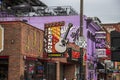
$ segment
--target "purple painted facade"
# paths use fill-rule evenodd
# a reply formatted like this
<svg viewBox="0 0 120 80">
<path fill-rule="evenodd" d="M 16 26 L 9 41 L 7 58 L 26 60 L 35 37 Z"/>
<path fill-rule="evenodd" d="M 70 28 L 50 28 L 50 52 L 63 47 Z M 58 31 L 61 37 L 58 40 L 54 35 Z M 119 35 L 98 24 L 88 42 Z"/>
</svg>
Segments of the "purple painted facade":
<svg viewBox="0 0 120 80">
<path fill-rule="evenodd" d="M 72 33 L 76 32 L 79 27 L 80 23 L 80 17 L 78 16 L 48 16 L 46 17 L 5 17 L 7 18 L 3 17 L 5 18 L 0 18 L 0 21 L 20 21 L 27 20 L 27 23 L 32 25 L 33 26 L 34 26 L 40 29 L 44 30 L 44 25 L 45 23 L 49 23 L 56 22 L 65 21 L 65 26 L 61 27 L 63 28 L 61 33 L 64 33 L 69 23 L 72 23 L 73 25 L 73 26 L 69 32 L 68 37 L 71 43 L 72 41 L 73 43 L 73 39 L 74 38 L 80 36 L 78 35 L 71 37 Z M 84 29 L 83 34 L 86 35 L 86 31 L 85 26 L 86 26 L 86 22 L 84 19 L 84 23 L 83 27 L 84 25 L 83 31 Z M 86 18 L 85 16 L 84 18 Z"/>
<path fill-rule="evenodd" d="M 27 23 L 40 29 L 44 30 L 44 24 L 47 23 L 58 22 L 63 21 L 65 22 L 65 26 L 62 27 L 62 29 L 61 33 L 64 33 L 66 30 L 66 28 L 70 22 L 71 24 L 72 22 L 73 26 L 70 30 L 67 38 L 68 38 L 70 42 L 75 42 L 73 41 L 79 37 L 79 30 L 78 30 L 80 26 L 80 16 L 75 15 L 77 16 L 75 16 L 55 16 L 39 17 L 8 17 L 0 18 L 0 21 L 20 21 L 27 20 Z M 90 79 L 97 80 L 97 73 L 95 67 L 96 69 L 96 64 L 94 63 L 96 59 L 95 44 L 95 39 L 94 41 L 95 33 L 95 32 L 100 30 L 100 27 L 93 22 L 88 23 L 87 21 L 87 17 L 85 16 L 84 15 L 83 26 L 83 34 L 87 42 L 87 46 L 86 51 L 87 49 L 86 56 L 87 54 L 86 67 L 86 80 L 92 80 Z"/>
<path fill-rule="evenodd" d="M 96 50 L 95 47 L 95 32 L 99 31 L 101 29 L 100 26 L 96 25 L 92 20 L 91 22 L 87 24 L 87 56 L 86 69 L 87 69 L 86 72 L 87 75 L 86 76 L 87 80 L 97 80 L 97 70 L 96 69 L 97 65 L 96 60 L 97 62 L 97 54 L 95 50 Z"/>
</svg>

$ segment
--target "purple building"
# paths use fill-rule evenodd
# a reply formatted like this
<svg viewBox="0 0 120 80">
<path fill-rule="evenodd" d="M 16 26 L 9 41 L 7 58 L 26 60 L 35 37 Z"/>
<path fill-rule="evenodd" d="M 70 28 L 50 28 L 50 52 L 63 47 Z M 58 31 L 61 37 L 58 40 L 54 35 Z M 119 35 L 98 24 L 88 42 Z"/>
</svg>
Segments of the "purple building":
<svg viewBox="0 0 120 80">
<path fill-rule="evenodd" d="M 80 16 L 76 15 L 77 16 L 53 16 L 37 17 L 8 17 L 0 18 L 0 21 L 23 21 L 27 23 L 40 29 L 44 30 L 45 24 L 51 23 L 64 21 L 64 25 L 61 27 L 61 31 L 60 31 L 62 38 L 67 29 L 69 23 L 72 23 L 73 25 L 73 26 L 70 30 L 67 36 L 67 37 L 69 40 L 69 42 L 75 44 L 75 41 L 78 40 L 80 31 L 79 29 L 80 25 Z M 84 56 L 85 58 L 83 62 L 84 63 L 83 65 L 85 68 L 85 76 L 86 80 L 97 80 L 97 72 L 96 68 L 97 64 L 96 61 L 97 63 L 97 55 L 95 51 L 95 32 L 100 31 L 98 30 L 102 30 L 101 29 L 100 25 L 99 25 L 95 22 L 93 18 L 89 18 L 85 16 L 84 15 L 83 26 L 83 35 L 87 43 L 87 45 L 84 49 Z M 78 78 L 77 75 L 78 73 L 79 75 L 79 67 L 76 67 L 76 69 L 74 73 L 75 74 L 74 76 Z M 77 46 L 79 46 L 78 44 Z"/>
<path fill-rule="evenodd" d="M 86 75 L 87 73 L 86 78 L 88 80 L 97 80 L 97 56 L 98 56 L 96 52 L 96 46 L 95 48 L 96 42 L 95 36 L 96 34 L 95 33 L 101 30 L 101 26 L 99 24 L 98 20 L 94 20 L 94 18 L 97 18 L 95 17 L 93 18 L 87 18 L 87 24 L 86 28 L 87 32 L 86 37 L 87 35 L 87 54 L 86 67 L 87 71 L 86 69 Z"/>
</svg>

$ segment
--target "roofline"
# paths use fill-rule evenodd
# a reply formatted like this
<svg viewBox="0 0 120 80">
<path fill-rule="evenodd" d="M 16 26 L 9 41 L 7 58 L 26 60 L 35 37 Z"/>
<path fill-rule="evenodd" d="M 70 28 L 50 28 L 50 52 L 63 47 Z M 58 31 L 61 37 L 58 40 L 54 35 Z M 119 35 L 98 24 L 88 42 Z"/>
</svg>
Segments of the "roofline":
<svg viewBox="0 0 120 80">
<path fill-rule="evenodd" d="M 101 23 L 101 25 L 115 25 L 118 24 L 116 25 L 120 24 L 120 22 L 116 23 Z"/>
<path fill-rule="evenodd" d="M 0 24 L 8 23 L 7 24 L 11 22 L 14 23 L 15 22 L 19 22 L 30 26 L 31 27 L 35 28 L 39 30 L 44 31 L 44 30 L 38 28 L 27 23 L 22 21 L 0 21 Z"/>
</svg>

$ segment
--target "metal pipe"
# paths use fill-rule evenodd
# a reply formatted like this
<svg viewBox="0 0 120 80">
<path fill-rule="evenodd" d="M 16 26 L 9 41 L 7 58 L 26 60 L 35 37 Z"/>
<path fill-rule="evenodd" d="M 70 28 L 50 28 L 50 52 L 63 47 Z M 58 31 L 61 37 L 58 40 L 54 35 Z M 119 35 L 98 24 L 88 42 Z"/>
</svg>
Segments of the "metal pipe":
<svg viewBox="0 0 120 80">
<path fill-rule="evenodd" d="M 83 0 L 80 0 L 80 36 L 83 36 Z"/>
<path fill-rule="evenodd" d="M 84 36 L 83 35 L 83 0 L 80 0 L 80 29 L 79 27 L 80 31 L 80 37 Z M 79 65 L 80 63 L 79 75 L 80 75 L 79 80 L 83 80 L 83 49 L 84 48 L 80 47 L 80 54 Z"/>
</svg>

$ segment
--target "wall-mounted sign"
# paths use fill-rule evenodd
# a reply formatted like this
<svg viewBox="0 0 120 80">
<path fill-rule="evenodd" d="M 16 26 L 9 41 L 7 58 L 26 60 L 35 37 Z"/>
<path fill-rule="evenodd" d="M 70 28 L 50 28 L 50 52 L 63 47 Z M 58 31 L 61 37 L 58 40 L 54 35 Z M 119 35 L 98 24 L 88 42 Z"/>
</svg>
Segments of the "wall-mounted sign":
<svg viewBox="0 0 120 80">
<path fill-rule="evenodd" d="M 102 31 L 98 31 L 100 32 L 96 32 L 95 37 L 95 41 L 96 43 L 95 44 L 96 52 L 99 58 L 100 57 L 107 57 L 106 54 L 106 32 Z"/>
<path fill-rule="evenodd" d="M 48 53 L 57 53 L 57 51 L 55 49 L 55 45 L 59 40 L 61 32 L 60 34 L 61 25 L 62 26 L 64 26 L 64 22 L 55 22 L 53 23 L 49 23 L 45 24 L 45 31 L 44 38 L 45 48 L 45 52 Z"/>
<path fill-rule="evenodd" d="M 96 38 L 96 44 L 95 45 L 96 49 L 105 49 L 106 48 L 106 44 L 104 43 L 106 43 L 106 39 L 104 38 Z"/>
<path fill-rule="evenodd" d="M 55 44 L 58 43 L 61 36 L 61 27 L 65 25 L 64 21 L 60 21 L 62 22 L 47 23 L 45 24 L 45 28 L 44 41 L 44 46 L 45 44 L 44 48 L 45 46 L 44 50 L 45 48 L 45 53 L 49 54 L 48 55 L 48 57 L 61 57 L 62 55 L 58 52 L 57 52 L 55 48 Z"/>
<path fill-rule="evenodd" d="M 76 51 L 73 50 L 72 53 L 72 58 L 77 59 L 80 57 L 80 52 Z"/>
<path fill-rule="evenodd" d="M 105 49 L 106 47 L 106 33 L 102 31 L 98 31 L 100 32 L 96 32 L 95 38 L 96 44 L 95 45 L 96 49 Z"/>
<path fill-rule="evenodd" d="M 99 31 L 94 33 L 96 34 L 95 37 L 96 38 L 106 38 L 106 32 L 104 31 Z"/>
<path fill-rule="evenodd" d="M 4 30 L 2 26 L 0 24 L 0 53 L 3 49 L 4 43 Z"/>
<path fill-rule="evenodd" d="M 72 48 L 68 48 L 67 52 L 69 56 L 68 59 L 68 60 L 77 61 L 78 61 L 78 58 L 80 58 L 80 52 L 78 51 L 73 50 Z"/>
<path fill-rule="evenodd" d="M 95 37 L 95 43 L 96 41 L 95 45 L 96 51 L 98 57 L 107 57 L 106 54 L 106 32 L 102 31 L 98 31 L 100 32 L 96 32 Z"/>
<path fill-rule="evenodd" d="M 106 54 L 106 49 L 96 49 L 97 56 L 100 57 L 107 57 Z"/>
</svg>

